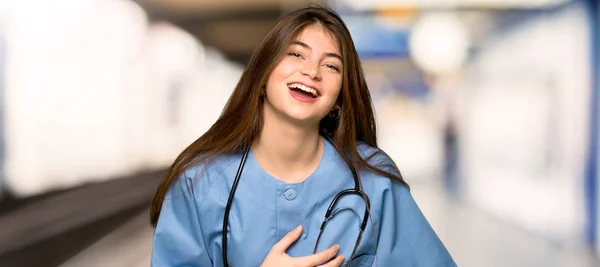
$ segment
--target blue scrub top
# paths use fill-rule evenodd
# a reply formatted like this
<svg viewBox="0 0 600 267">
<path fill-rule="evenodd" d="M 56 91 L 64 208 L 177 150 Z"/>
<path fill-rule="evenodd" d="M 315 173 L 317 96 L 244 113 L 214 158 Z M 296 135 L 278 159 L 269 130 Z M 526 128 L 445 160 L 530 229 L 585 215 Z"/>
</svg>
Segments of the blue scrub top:
<svg viewBox="0 0 600 267">
<path fill-rule="evenodd" d="M 304 227 L 301 237 L 287 250 L 287 254 L 293 257 L 312 254 L 324 215 L 334 196 L 341 191 L 355 186 L 351 171 L 332 145 L 326 140 L 321 161 L 314 173 L 303 182 L 291 184 L 280 181 L 264 171 L 250 151 L 234 197 L 229 217 L 228 234 L 228 259 L 230 266 L 260 266 L 271 248 L 276 243 L 287 233 L 299 225 Z M 240 154 L 216 157 L 207 164 L 199 164 L 189 168 L 174 182 L 165 199 L 154 235 L 151 265 L 156 267 L 187 266 L 223 266 L 221 245 L 223 217 L 230 190 L 242 157 Z M 398 182 L 363 169 L 360 173 L 363 187 L 371 202 L 371 216 L 351 266 L 456 266 L 450 255 L 418 207 L 407 188 Z M 336 244 L 340 244 L 340 251 L 348 261 L 357 238 L 365 207 L 362 198 L 351 194 L 339 200 L 333 217 L 328 223 L 320 242 L 318 252 Z M 377 150 L 364 144 L 358 144 L 359 154 L 365 158 Z M 370 160 L 371 164 L 391 164 L 390 159 L 383 154 Z M 397 172 L 386 167 L 386 171 Z"/>
</svg>

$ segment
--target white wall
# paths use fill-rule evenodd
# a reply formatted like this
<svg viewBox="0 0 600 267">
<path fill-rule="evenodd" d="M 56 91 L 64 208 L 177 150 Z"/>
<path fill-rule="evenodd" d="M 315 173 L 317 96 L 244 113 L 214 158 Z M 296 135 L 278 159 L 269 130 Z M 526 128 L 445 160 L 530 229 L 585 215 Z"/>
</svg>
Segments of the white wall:
<svg viewBox="0 0 600 267">
<path fill-rule="evenodd" d="M 15 0 L 8 3 L 6 35 L 8 57 L 6 63 L 5 102 L 4 100 L 6 151 L 4 186 L 16 196 L 27 196 L 86 183 L 118 178 L 143 170 L 167 167 L 184 147 L 201 135 L 216 118 L 242 72 L 242 67 L 228 62 L 215 51 L 207 52 L 202 45 L 180 29 L 165 23 L 149 25 L 144 11 L 132 2 L 123 0 L 65 0 L 55 1 Z"/>
<path fill-rule="evenodd" d="M 552 239 L 568 242 L 582 238 L 585 220 L 583 185 L 585 160 L 588 143 L 588 130 L 590 87 L 588 26 L 583 8 L 572 6 L 555 15 L 541 15 L 489 41 L 476 61 L 470 67 L 467 77 L 475 77 L 464 82 L 466 105 L 461 112 L 461 156 L 466 198 L 473 204 L 505 220 Z"/>
</svg>

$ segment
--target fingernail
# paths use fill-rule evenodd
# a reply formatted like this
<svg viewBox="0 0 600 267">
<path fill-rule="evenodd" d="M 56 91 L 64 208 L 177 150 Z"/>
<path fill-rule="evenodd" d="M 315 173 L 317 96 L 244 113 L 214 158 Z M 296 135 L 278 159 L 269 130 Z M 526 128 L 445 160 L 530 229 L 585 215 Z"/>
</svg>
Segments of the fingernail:
<svg viewBox="0 0 600 267">
<path fill-rule="evenodd" d="M 334 246 L 337 250 L 338 248 L 339 250 L 340 246 L 339 244 L 335 244 Z"/>
<path fill-rule="evenodd" d="M 294 230 L 295 231 L 299 231 L 302 227 L 302 225 L 298 225 Z"/>
</svg>

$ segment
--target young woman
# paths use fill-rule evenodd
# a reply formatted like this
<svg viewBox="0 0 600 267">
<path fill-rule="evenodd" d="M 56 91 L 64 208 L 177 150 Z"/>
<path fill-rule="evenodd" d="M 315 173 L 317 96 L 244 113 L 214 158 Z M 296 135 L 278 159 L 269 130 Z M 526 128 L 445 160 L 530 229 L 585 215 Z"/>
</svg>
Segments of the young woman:
<svg viewBox="0 0 600 267">
<path fill-rule="evenodd" d="M 266 36 L 256 50 L 220 117 L 206 133 L 183 151 L 173 164 L 158 189 L 152 203 L 151 222 L 155 227 L 152 257 L 152 266 L 388 266 L 456 266 L 451 257 L 417 206 L 393 161 L 377 148 L 375 119 L 371 99 L 357 53 L 349 32 L 340 17 L 330 10 L 318 7 L 310 7 L 293 12 L 283 17 Z"/>
</svg>

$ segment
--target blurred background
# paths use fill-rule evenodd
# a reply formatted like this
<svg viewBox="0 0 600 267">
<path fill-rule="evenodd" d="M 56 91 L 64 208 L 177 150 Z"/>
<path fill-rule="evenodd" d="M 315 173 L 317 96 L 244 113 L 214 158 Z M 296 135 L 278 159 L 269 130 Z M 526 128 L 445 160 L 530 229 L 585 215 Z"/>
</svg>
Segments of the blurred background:
<svg viewBox="0 0 600 267">
<path fill-rule="evenodd" d="M 349 0 L 242 0 L 220 1 L 198 0 L 0 0 L 0 266 L 149 266 L 152 235 L 148 217 L 149 203 L 162 174 L 180 151 L 199 136 L 215 121 L 256 45 L 282 14 L 315 3 L 332 8 L 342 15 L 351 32 L 360 55 L 376 107 L 380 145 L 395 160 L 412 189 L 415 199 L 459 266 L 600 266 L 600 188 L 598 167 L 600 63 L 598 0 Z"/>
</svg>

